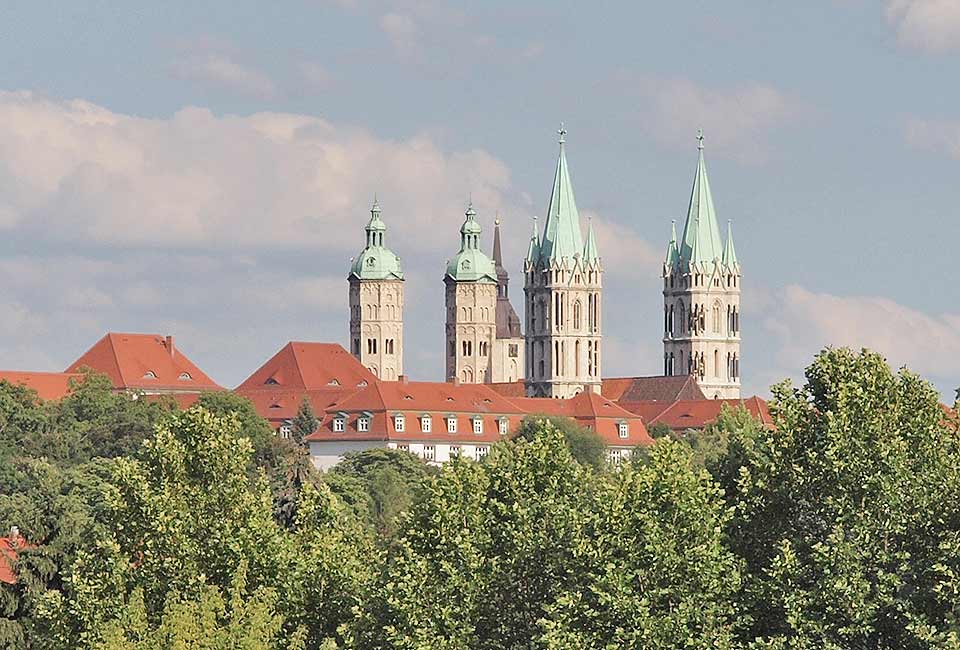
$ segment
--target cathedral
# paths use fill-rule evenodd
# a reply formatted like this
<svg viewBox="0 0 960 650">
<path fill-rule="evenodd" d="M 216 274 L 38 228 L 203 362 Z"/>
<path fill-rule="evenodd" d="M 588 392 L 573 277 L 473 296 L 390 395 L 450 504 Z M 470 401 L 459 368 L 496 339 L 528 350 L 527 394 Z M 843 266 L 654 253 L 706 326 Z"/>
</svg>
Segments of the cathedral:
<svg viewBox="0 0 960 650">
<path fill-rule="evenodd" d="M 509 300 L 509 275 L 503 266 L 499 217 L 495 220 L 491 259 L 481 246 L 482 229 L 471 201 L 460 228 L 460 250 L 449 260 L 443 277 L 446 313 L 444 349 L 446 381 L 464 384 L 522 384 L 526 397 L 569 399 L 583 392 L 600 393 L 602 384 L 602 260 L 592 222 L 581 223 L 566 155 L 566 132 L 561 126 L 557 162 L 542 232 L 536 217 L 524 261 L 524 327 Z M 702 131 L 697 138 L 698 160 L 682 235 L 678 238 L 675 222 L 662 269 L 664 309 L 663 376 L 688 376 L 712 399 L 740 399 L 740 271 L 729 221 L 725 240 L 720 233 L 704 161 Z M 352 261 L 349 277 L 351 353 L 378 378 L 394 381 L 403 376 L 403 274 L 399 257 L 385 245 L 386 226 L 376 199 L 366 229 L 366 246 Z"/>
</svg>

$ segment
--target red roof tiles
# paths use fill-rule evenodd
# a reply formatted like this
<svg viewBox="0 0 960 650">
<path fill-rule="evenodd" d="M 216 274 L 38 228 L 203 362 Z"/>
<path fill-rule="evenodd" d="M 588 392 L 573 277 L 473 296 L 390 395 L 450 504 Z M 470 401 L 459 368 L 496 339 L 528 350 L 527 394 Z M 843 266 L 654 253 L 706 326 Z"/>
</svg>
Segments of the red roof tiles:
<svg viewBox="0 0 960 650">
<path fill-rule="evenodd" d="M 68 395 L 71 391 L 71 381 L 78 380 L 83 376 L 77 373 L 61 373 L 14 371 L 0 371 L 0 381 L 6 381 L 14 385 L 20 385 L 34 390 L 40 400 L 58 400 Z"/>
<path fill-rule="evenodd" d="M 663 423 L 675 430 L 700 429 L 716 421 L 724 404 L 734 409 L 742 406 L 764 426 L 772 426 L 773 422 L 767 403 L 759 397 L 754 396 L 746 399 L 705 400 L 679 400 L 669 404 L 654 401 L 638 402 L 620 402 L 621 406 L 640 416 L 647 426 Z"/>
<path fill-rule="evenodd" d="M 374 375 L 342 347 L 336 344 L 305 342 L 290 342 L 285 346 L 238 386 L 238 391 L 269 388 L 311 390 L 316 390 L 341 387 L 345 389 L 361 388 L 372 383 L 375 379 Z"/>
<path fill-rule="evenodd" d="M 174 346 L 173 337 L 155 334 L 111 333 L 107 334 L 67 368 L 66 373 L 76 372 L 85 367 L 107 375 L 117 389 L 125 390 L 132 389 L 148 392 L 193 392 L 205 390 L 222 390 L 219 386 L 196 366 L 191 360 Z"/>
<path fill-rule="evenodd" d="M 24 540 L 19 534 L 12 532 L 10 536 L 0 537 L 0 582 L 8 584 L 15 584 L 17 581 L 17 575 L 14 569 L 18 556 L 18 551 L 28 547 Z"/>
<path fill-rule="evenodd" d="M 601 393 L 610 400 L 630 402 L 651 401 L 703 400 L 707 398 L 691 375 L 679 375 L 677 376 L 658 376 L 615 378 L 609 378 L 603 379 Z"/>
</svg>

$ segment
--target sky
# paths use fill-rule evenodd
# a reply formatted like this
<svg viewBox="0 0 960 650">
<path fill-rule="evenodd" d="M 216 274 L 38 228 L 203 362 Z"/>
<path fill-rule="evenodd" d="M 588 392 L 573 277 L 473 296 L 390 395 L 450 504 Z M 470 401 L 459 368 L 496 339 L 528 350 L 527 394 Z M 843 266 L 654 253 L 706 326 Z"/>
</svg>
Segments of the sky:
<svg viewBox="0 0 960 650">
<path fill-rule="evenodd" d="M 661 373 L 662 302 L 660 272 L 672 218 L 683 224 L 696 163 L 696 131 L 703 127 L 708 171 L 719 221 L 732 220 L 743 273 L 741 370 L 745 394 L 767 395 L 770 385 L 788 377 L 798 382 L 817 351 L 830 344 L 870 348 L 928 378 L 950 401 L 960 381 L 960 287 L 958 282 L 960 126 L 960 0 L 812 0 L 808 2 L 454 2 L 446 0 L 313 0 L 186 2 L 10 0 L 0 28 L 0 237 L 0 368 L 61 371 L 108 330 L 174 334 L 181 349 L 223 386 L 235 386 L 289 340 L 348 342 L 347 274 L 376 192 L 388 227 L 387 242 L 402 258 L 406 277 L 405 372 L 416 380 L 443 380 L 443 269 L 457 249 L 464 209 L 471 196 L 490 249 L 494 216 L 500 214 L 513 303 L 522 312 L 522 261 L 534 217 L 546 210 L 562 121 L 578 207 L 595 224 L 604 266 L 604 376 Z"/>
</svg>

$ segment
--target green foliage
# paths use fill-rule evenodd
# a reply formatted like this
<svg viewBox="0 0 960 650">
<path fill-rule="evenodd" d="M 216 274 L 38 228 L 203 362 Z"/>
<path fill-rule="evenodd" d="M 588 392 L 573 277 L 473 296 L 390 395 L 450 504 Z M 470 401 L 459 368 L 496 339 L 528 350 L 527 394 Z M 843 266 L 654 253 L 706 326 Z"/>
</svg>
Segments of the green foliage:
<svg viewBox="0 0 960 650">
<path fill-rule="evenodd" d="M 575 420 L 564 417 L 537 415 L 524 417 L 516 433 L 516 437 L 528 440 L 533 440 L 546 423 L 562 434 L 570 452 L 578 462 L 596 469 L 603 468 L 606 462 L 605 444 L 600 436 L 593 431 L 579 425 Z"/>
<path fill-rule="evenodd" d="M 957 643 L 960 583 L 960 463 L 957 434 L 946 430 L 936 391 L 907 370 L 894 375 L 879 355 L 841 350 L 825 350 L 806 371 L 807 383 L 797 390 L 787 382 L 774 388 L 775 431 L 733 431 L 730 445 L 736 448 L 718 473 L 736 513 L 729 526 L 733 550 L 746 561 L 745 586 L 742 598 L 749 627 L 747 638 L 759 637 L 772 647 L 851 648 L 923 648 Z"/>
<path fill-rule="evenodd" d="M 314 412 L 307 396 L 304 396 L 292 424 L 292 434 L 294 441 L 298 444 L 303 444 L 305 438 L 316 430 L 320 422 Z"/>
<path fill-rule="evenodd" d="M 251 401 L 241 395 L 228 391 L 210 391 L 200 395 L 196 404 L 212 414 L 222 416 L 232 415 L 237 420 L 236 434 L 249 440 L 256 454 L 267 454 L 274 436 L 274 432 L 268 421 L 259 415 Z"/>
<path fill-rule="evenodd" d="M 649 434 L 654 440 L 666 437 L 671 436 L 673 432 L 669 425 L 664 422 L 657 422 L 647 428 Z"/>
</svg>

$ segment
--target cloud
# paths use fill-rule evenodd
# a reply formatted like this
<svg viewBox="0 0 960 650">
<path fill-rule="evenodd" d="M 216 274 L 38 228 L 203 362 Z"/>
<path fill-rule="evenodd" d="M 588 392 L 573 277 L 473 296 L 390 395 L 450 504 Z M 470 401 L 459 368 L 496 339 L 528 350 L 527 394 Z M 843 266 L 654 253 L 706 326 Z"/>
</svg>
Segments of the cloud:
<svg viewBox="0 0 960 650">
<path fill-rule="evenodd" d="M 745 298 L 744 318 L 760 316 L 761 327 L 776 340 L 778 363 L 785 374 L 793 374 L 810 362 L 814 354 L 825 346 L 865 347 L 883 354 L 893 367 L 905 366 L 931 379 L 954 380 L 958 377 L 957 361 L 960 357 L 960 313 L 932 315 L 904 306 L 886 298 L 863 296 L 842 297 L 826 293 L 815 293 L 794 284 L 758 300 L 755 307 Z"/>
<path fill-rule="evenodd" d="M 623 280 L 631 281 L 656 282 L 660 275 L 661 256 L 649 242 L 641 237 L 629 226 L 612 221 L 585 211 L 583 217 L 591 217 L 597 239 L 598 247 L 606 273 L 614 275 Z"/>
<path fill-rule="evenodd" d="M 412 17 L 406 14 L 390 12 L 381 16 L 379 20 L 379 25 L 381 29 L 388 37 L 396 50 L 401 54 L 410 54 L 416 48 L 419 31 L 417 24 Z"/>
<path fill-rule="evenodd" d="M 298 67 L 302 78 L 308 85 L 321 90 L 329 88 L 333 83 L 333 77 L 324 65 L 312 61 L 305 61 L 299 63 Z"/>
<path fill-rule="evenodd" d="M 899 42 L 906 46 L 930 52 L 944 52 L 960 47 L 960 4 L 955 0 L 889 0 L 886 9 L 886 20 L 895 28 Z"/>
<path fill-rule="evenodd" d="M 932 120 L 912 119 L 907 121 L 905 128 L 905 138 L 908 144 L 916 148 L 941 152 L 955 159 L 960 159 L 960 122 L 944 120 Z"/>
<path fill-rule="evenodd" d="M 45 239 L 124 245 L 265 249 L 280 248 L 346 253 L 358 248 L 372 195 L 379 191 L 391 240 L 400 250 L 440 244 L 460 217 L 464 199 L 471 191 L 478 208 L 517 215 L 509 170 L 503 162 L 483 150 L 444 151 L 426 134 L 397 141 L 381 139 L 364 130 L 304 115 L 260 113 L 245 117 L 216 115 L 202 108 L 186 108 L 165 119 L 147 119 L 121 114 L 85 101 L 53 101 L 25 92 L 0 92 L 0 228 L 17 229 Z"/>
<path fill-rule="evenodd" d="M 801 118 L 810 111 L 803 103 L 770 85 L 751 83 L 730 89 L 705 87 L 685 78 L 654 78 L 641 81 L 638 86 L 645 105 L 639 116 L 649 135 L 668 145 L 692 145 L 698 127 L 704 129 L 709 149 L 748 162 L 760 162 L 768 156 L 766 139 L 773 129 Z"/>
<path fill-rule="evenodd" d="M 268 76 L 252 67 L 239 63 L 228 54 L 213 52 L 190 53 L 175 63 L 174 70 L 180 77 L 209 84 L 237 93 L 264 99 L 272 99 L 278 95 L 277 87 Z"/>
</svg>

